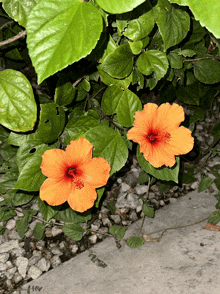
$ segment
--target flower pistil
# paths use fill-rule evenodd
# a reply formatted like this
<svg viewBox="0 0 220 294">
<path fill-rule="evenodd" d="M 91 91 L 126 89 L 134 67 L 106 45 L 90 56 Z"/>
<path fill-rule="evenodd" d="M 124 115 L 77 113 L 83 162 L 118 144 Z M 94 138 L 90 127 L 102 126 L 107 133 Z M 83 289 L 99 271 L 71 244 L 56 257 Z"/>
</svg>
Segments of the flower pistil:
<svg viewBox="0 0 220 294">
<path fill-rule="evenodd" d="M 68 167 L 67 175 L 72 181 L 76 189 L 82 189 L 84 187 L 84 183 L 79 177 L 81 173 L 77 168 L 78 167 L 70 167 L 69 169 Z"/>
</svg>

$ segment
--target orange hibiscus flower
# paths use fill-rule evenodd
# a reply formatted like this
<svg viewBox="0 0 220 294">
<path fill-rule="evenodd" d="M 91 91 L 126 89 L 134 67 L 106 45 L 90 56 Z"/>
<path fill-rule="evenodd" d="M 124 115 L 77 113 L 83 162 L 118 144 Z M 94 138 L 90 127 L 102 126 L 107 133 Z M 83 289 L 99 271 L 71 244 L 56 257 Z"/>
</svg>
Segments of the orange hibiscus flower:
<svg viewBox="0 0 220 294">
<path fill-rule="evenodd" d="M 175 155 L 185 154 L 192 150 L 194 143 L 194 139 L 191 135 L 191 131 L 183 126 L 178 127 L 185 118 L 183 108 L 176 104 L 170 105 L 168 102 L 159 106 L 153 103 L 147 103 L 142 111 L 136 111 L 135 116 L 134 127 L 128 131 L 127 138 L 136 142 L 140 145 L 140 150 L 143 154 L 145 158 L 153 167 L 158 168 L 164 165 L 170 167 L 171 167 L 176 163 Z"/>
<path fill-rule="evenodd" d="M 42 185 L 40 189 L 40 198 L 52 206 L 59 205 L 67 201 L 72 209 L 79 212 L 83 212 L 92 207 L 97 197 L 96 188 L 103 186 L 107 183 L 111 167 L 105 159 L 101 158 L 92 158 L 92 152 L 93 146 L 86 138 L 81 138 L 70 142 L 65 151 L 58 149 L 46 150 L 42 157 L 41 171 L 47 178 Z"/>
</svg>

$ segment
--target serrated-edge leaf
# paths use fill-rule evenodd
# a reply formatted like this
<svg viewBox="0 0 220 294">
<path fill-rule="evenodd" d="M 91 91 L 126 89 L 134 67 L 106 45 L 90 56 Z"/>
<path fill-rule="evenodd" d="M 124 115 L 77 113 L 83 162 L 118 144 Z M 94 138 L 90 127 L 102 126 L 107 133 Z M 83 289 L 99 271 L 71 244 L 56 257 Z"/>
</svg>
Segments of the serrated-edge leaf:
<svg viewBox="0 0 220 294">
<path fill-rule="evenodd" d="M 127 245 L 132 248 L 137 248 L 143 245 L 144 245 L 144 239 L 142 237 L 138 237 L 132 236 L 128 238 L 127 241 Z"/>
<path fill-rule="evenodd" d="M 114 225 L 109 228 L 109 233 L 113 235 L 117 235 L 116 236 L 118 239 L 122 239 L 125 233 L 125 232 L 127 229 L 126 227 L 116 226 L 118 225 Z"/>
<path fill-rule="evenodd" d="M 82 236 L 85 231 L 85 230 L 82 226 L 75 224 L 67 224 L 62 227 L 63 231 L 65 234 L 66 235 L 70 238 L 76 241 L 80 241 L 82 238 Z"/>
</svg>

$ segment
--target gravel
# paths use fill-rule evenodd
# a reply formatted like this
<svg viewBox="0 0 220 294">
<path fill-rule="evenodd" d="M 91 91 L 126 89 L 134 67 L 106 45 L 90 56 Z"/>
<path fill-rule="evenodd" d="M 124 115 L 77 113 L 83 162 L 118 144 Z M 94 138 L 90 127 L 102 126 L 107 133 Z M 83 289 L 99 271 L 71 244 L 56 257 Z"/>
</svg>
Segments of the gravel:
<svg viewBox="0 0 220 294">
<path fill-rule="evenodd" d="M 129 159 L 128 167 L 124 169 L 113 177 L 112 184 L 105 194 L 105 198 L 100 208 L 89 223 L 91 231 L 88 235 L 84 235 L 81 241 L 75 241 L 65 236 L 60 226 L 48 227 L 42 239 L 37 241 L 33 236 L 33 230 L 36 224 L 39 220 L 35 220 L 29 224 L 29 229 L 23 238 L 19 236 L 15 228 L 17 216 L 24 216 L 18 212 L 14 218 L 0 224 L 6 227 L 4 234 L 0 236 L 0 294 L 13 293 L 23 285 L 33 279 L 37 278 L 46 272 L 58 266 L 73 257 L 77 254 L 89 248 L 94 244 L 104 239 L 109 230 L 112 225 L 120 225 L 127 226 L 143 216 L 142 209 L 143 202 L 142 198 L 147 196 L 148 188 L 147 183 L 143 184 L 139 184 L 138 177 L 141 171 L 135 156 Z M 210 167 L 220 163 L 220 157 L 210 158 L 206 163 L 207 157 L 196 166 L 195 172 L 196 181 L 190 184 L 185 184 L 173 186 L 169 191 L 165 193 L 155 183 L 150 189 L 148 197 L 150 206 L 159 209 L 170 203 L 171 205 L 177 201 L 176 198 L 185 195 L 189 191 L 197 189 L 201 180 L 201 172 L 204 176 L 208 176 L 214 180 L 215 176 L 210 171 Z M 195 136 L 201 145 L 201 150 L 205 150 L 213 142 L 213 138 L 209 131 L 216 121 L 216 116 L 207 119 L 203 122 L 199 122 L 196 127 Z M 20 208 L 25 209 L 29 208 L 38 209 L 37 200 L 30 206 L 26 205 Z M 110 211 L 108 204 L 114 202 L 117 211 Z M 189 167 L 192 163 L 185 162 L 185 167 Z M 36 217 L 42 217 L 40 213 Z M 86 227 L 86 223 L 81 225 Z M 218 120 L 220 118 L 218 112 Z M 211 184 L 210 190 L 213 188 Z"/>
</svg>

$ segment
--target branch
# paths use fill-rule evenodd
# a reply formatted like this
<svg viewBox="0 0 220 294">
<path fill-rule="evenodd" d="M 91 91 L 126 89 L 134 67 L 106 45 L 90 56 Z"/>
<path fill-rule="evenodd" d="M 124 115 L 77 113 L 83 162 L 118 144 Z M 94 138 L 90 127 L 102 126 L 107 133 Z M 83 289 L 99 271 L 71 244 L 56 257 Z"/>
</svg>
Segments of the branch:
<svg viewBox="0 0 220 294">
<path fill-rule="evenodd" d="M 212 57 L 205 57 L 194 59 L 185 60 L 182 62 L 191 62 L 203 60 L 208 59 L 215 59 L 220 60 L 220 57 L 216 56 Z"/>
<path fill-rule="evenodd" d="M 8 44 L 13 42 L 26 35 L 27 33 L 27 32 L 25 29 L 23 32 L 22 30 L 19 34 L 12 37 L 4 41 L 0 42 L 0 47 L 1 47 Z"/>
</svg>

